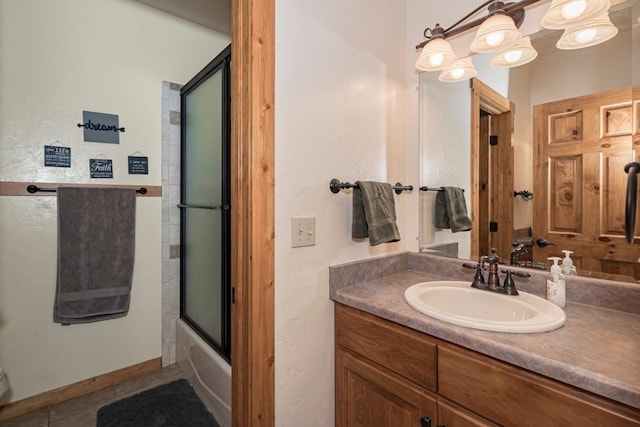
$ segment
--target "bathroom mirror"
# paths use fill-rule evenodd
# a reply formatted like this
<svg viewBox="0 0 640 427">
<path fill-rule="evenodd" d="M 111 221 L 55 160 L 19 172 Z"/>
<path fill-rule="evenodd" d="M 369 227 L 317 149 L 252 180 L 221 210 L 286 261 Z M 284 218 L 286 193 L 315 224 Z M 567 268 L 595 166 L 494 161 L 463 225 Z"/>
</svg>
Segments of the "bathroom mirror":
<svg viewBox="0 0 640 427">
<path fill-rule="evenodd" d="M 522 265 L 548 269 L 546 257 L 562 256 L 561 250 L 569 250 L 580 275 L 633 282 L 640 280 L 640 243 L 637 224 L 635 242 L 630 246 L 624 242 L 624 189 L 620 190 L 627 179 L 623 164 L 637 160 L 636 147 L 640 147 L 640 104 L 638 90 L 640 82 L 640 0 L 614 2 L 610 12 L 611 20 L 620 32 L 612 39 L 599 45 L 577 50 L 559 50 L 554 46 L 562 32 L 545 30 L 530 35 L 538 56 L 532 63 L 510 69 L 496 69 L 489 65 L 492 54 L 475 54 L 472 61 L 478 70 L 475 86 L 486 87 L 507 99 L 513 106 L 513 164 L 498 161 L 484 167 L 491 178 L 488 182 L 478 183 L 478 148 L 472 144 L 472 121 L 477 125 L 479 118 L 472 118 L 472 90 L 470 81 L 443 83 L 438 81 L 438 72 L 425 72 L 420 75 L 420 185 L 432 188 L 455 186 L 464 190 L 470 217 L 477 221 L 480 187 L 492 184 L 512 193 L 526 191 L 534 193 L 531 200 L 524 192 L 493 207 L 492 215 L 504 217 L 503 223 L 491 224 L 509 238 L 497 255 L 510 264 L 512 243 L 522 244 L 518 262 Z M 470 232 L 453 233 L 448 229 L 438 229 L 434 225 L 436 191 L 420 191 L 420 251 L 473 260 L 483 253 L 491 234 L 489 217 Z M 606 134 L 596 138 L 603 151 L 589 156 L 577 156 L 569 151 L 558 154 L 549 163 L 546 159 L 554 155 L 538 148 L 543 134 L 568 132 L 569 138 L 582 138 L 580 132 L 597 121 Z M 585 238 L 573 225 L 580 221 L 598 221 L 598 232 Z M 600 106 L 587 105 L 592 97 L 613 92 Z M 573 103 L 555 105 L 553 111 L 535 106 L 570 99 Z M 613 152 L 615 143 L 626 140 L 626 150 Z M 575 141 L 556 139 L 558 146 L 576 146 Z M 597 246 L 602 247 L 596 261 L 590 251 Z M 535 166 L 536 156 L 544 159 Z M 481 116 L 493 113 L 481 110 Z"/>
</svg>

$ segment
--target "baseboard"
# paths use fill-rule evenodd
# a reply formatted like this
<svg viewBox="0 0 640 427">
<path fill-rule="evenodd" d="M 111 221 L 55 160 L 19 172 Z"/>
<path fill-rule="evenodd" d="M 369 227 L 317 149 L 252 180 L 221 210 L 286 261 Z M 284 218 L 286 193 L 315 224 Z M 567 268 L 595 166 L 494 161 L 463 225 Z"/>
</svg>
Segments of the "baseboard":
<svg viewBox="0 0 640 427">
<path fill-rule="evenodd" d="M 10 403 L 0 407 L 0 421 L 23 415 L 29 412 L 43 408 L 77 397 L 119 384 L 135 378 L 155 371 L 161 368 L 161 358 L 159 357 L 124 368 L 84 380 L 65 386 Z"/>
</svg>

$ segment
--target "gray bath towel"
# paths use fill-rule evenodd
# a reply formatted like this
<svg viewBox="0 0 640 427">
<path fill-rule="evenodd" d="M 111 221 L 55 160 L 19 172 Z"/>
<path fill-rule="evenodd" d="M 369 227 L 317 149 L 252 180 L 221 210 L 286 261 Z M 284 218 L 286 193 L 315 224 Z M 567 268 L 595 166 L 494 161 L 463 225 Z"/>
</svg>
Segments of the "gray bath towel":
<svg viewBox="0 0 640 427">
<path fill-rule="evenodd" d="M 435 226 L 439 228 L 450 228 L 453 233 L 463 231 L 469 231 L 472 227 L 472 223 L 467 214 L 466 204 L 463 190 L 456 187 L 442 187 L 444 191 L 439 191 L 436 196 L 435 217 Z"/>
<path fill-rule="evenodd" d="M 352 234 L 352 238 L 364 238 L 369 237 L 370 244 L 374 246 L 382 243 L 395 242 L 400 240 L 400 235 L 396 223 L 395 201 L 392 186 L 387 183 L 382 183 L 367 181 L 356 181 L 358 187 L 354 188 L 352 201 L 353 205 Z"/>
<path fill-rule="evenodd" d="M 135 209 L 136 199 L 135 190 L 108 188 L 86 188 L 60 187 L 57 192 L 58 208 L 58 270 L 54 309 L 54 322 L 65 324 L 94 322 L 124 316 L 128 313 L 134 260 L 135 234 Z"/>
</svg>

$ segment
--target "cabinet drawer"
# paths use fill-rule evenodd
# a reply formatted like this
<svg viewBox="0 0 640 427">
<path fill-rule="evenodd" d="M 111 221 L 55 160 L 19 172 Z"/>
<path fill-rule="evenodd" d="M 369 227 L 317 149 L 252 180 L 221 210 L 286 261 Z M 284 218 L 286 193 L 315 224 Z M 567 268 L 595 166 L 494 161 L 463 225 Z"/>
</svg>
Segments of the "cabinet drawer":
<svg viewBox="0 0 640 427">
<path fill-rule="evenodd" d="M 438 403 L 438 426 L 453 427 L 499 427 L 499 426 L 472 413 L 450 402 L 439 400 Z"/>
<path fill-rule="evenodd" d="M 345 306 L 336 303 L 335 310 L 335 317 L 336 345 L 369 359 L 403 377 L 434 392 L 436 388 L 436 360 L 437 348 L 436 341 L 428 338 L 424 334 Z"/>
<path fill-rule="evenodd" d="M 620 426 L 640 426 L 640 411 L 608 400 L 546 378 L 472 352 L 443 344 L 438 348 L 438 391 L 440 395 L 503 426 Z"/>
</svg>

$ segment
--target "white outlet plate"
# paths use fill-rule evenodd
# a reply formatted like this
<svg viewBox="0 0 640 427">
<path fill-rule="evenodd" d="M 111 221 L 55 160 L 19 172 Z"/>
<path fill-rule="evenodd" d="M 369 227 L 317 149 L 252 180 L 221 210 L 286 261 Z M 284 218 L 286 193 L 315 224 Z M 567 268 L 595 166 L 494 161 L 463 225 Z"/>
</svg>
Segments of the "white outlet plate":
<svg viewBox="0 0 640 427">
<path fill-rule="evenodd" d="M 314 246 L 316 243 L 316 236 L 315 217 L 300 217 L 291 219 L 291 233 L 292 247 Z"/>
</svg>

